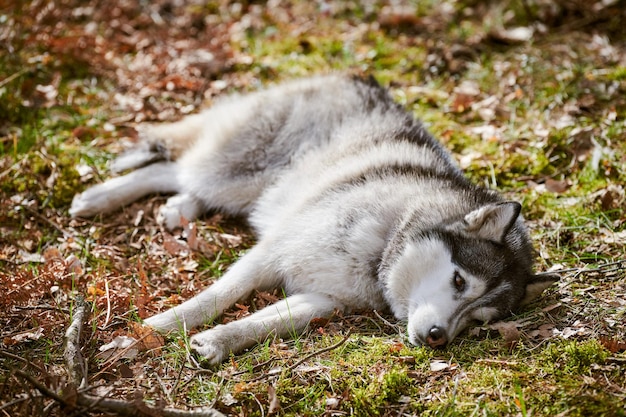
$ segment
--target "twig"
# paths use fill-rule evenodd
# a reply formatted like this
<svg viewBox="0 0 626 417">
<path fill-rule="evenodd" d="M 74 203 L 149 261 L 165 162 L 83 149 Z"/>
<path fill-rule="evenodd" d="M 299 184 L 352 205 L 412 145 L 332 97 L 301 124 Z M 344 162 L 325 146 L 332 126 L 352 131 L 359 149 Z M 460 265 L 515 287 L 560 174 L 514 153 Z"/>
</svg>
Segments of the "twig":
<svg viewBox="0 0 626 417">
<path fill-rule="evenodd" d="M 66 314 L 69 314 L 69 310 L 58 306 L 53 306 L 46 304 L 42 305 L 36 306 L 14 306 L 13 308 L 17 310 L 33 310 L 54 311 L 58 311 L 62 312 Z"/>
<path fill-rule="evenodd" d="M 599 265 L 594 268 L 589 268 L 585 267 L 581 268 L 568 268 L 548 271 L 542 272 L 537 273 L 538 276 L 545 275 L 574 273 L 571 278 L 575 279 L 584 274 L 598 272 L 602 272 L 607 273 L 621 270 L 626 269 L 626 259 L 623 259 Z"/>
<path fill-rule="evenodd" d="M 71 409 L 72 405 L 63 398 L 53 391 L 41 383 L 33 376 L 23 371 L 18 369 L 14 369 L 15 374 L 25 379 L 33 386 L 42 394 L 46 396 Z"/>
<path fill-rule="evenodd" d="M 34 397 L 35 398 L 39 398 L 39 395 L 36 396 L 32 394 L 28 396 L 23 396 L 15 399 L 15 400 L 0 404 L 0 411 L 3 411 L 5 415 L 9 415 L 4 410 L 21 403 L 27 401 L 32 401 Z"/>
<path fill-rule="evenodd" d="M 45 373 L 44 369 L 34 363 L 31 362 L 17 355 L 15 355 L 9 352 L 4 350 L 0 350 L 0 356 L 4 356 L 21 362 L 36 369 L 38 371 L 43 374 L 45 374 Z"/>
<path fill-rule="evenodd" d="M 596 268 L 576 268 L 576 267 L 561 269 L 552 270 L 541 272 L 536 273 L 536 275 L 548 275 L 556 273 L 558 274 L 572 272 L 584 273 L 585 272 L 596 272 L 604 269 L 610 266 L 626 264 L 626 259 L 622 259 L 615 261 L 606 263 L 598 265 Z M 618 267 L 619 270 L 622 267 Z"/>
<path fill-rule="evenodd" d="M 0 172 L 0 179 L 2 179 L 7 175 L 13 170 L 18 168 L 27 158 L 29 156 L 25 156 L 3 172 Z"/>
<path fill-rule="evenodd" d="M 64 354 L 65 362 L 71 379 L 80 389 L 77 393 L 76 404 L 89 410 L 101 411 L 125 416 L 148 415 L 158 415 L 164 417 L 224 417 L 223 414 L 214 409 L 204 408 L 196 410 L 182 410 L 150 406 L 144 402 L 142 398 L 130 401 L 91 395 L 84 392 L 87 385 L 87 377 L 86 366 L 80 351 L 80 336 L 82 325 L 87 309 L 87 304 L 83 297 L 77 297 L 72 321 L 66 332 L 66 344 Z M 70 406 L 65 400 L 54 393 L 29 376 L 25 376 L 34 386 L 44 394 L 60 402 L 65 405 Z"/>
<path fill-rule="evenodd" d="M 19 71 L 7 77 L 0 81 L 0 88 L 3 87 L 15 79 L 27 72 L 30 71 L 30 68 L 24 68 Z"/>
<path fill-rule="evenodd" d="M 111 306 L 110 293 L 108 280 L 105 276 L 104 280 L 105 286 L 105 292 L 107 304 L 107 311 L 104 326 L 102 326 L 106 328 L 110 320 L 111 312 Z"/>
<path fill-rule="evenodd" d="M 266 366 L 273 362 L 277 360 L 278 359 L 273 357 L 269 359 L 260 363 L 258 363 L 252 367 L 251 372 L 253 373 L 257 372 Z M 242 371 L 238 371 L 231 374 L 230 377 L 232 377 L 244 374 L 249 372 L 251 371 L 245 370 L 240 370 Z M 206 371 L 204 370 L 199 370 L 202 371 Z"/>
<path fill-rule="evenodd" d="M 307 355 L 298 361 L 287 368 L 288 372 L 293 370 L 309 359 L 320 354 L 333 350 L 337 348 L 346 342 L 349 338 L 351 334 L 351 329 L 349 329 L 346 335 L 340 341 L 333 345 L 321 349 L 311 353 L 312 354 Z M 264 379 L 272 375 L 270 374 L 271 373 L 265 373 L 252 379 L 245 382 L 256 382 Z"/>
<path fill-rule="evenodd" d="M 308 355 L 307 355 L 297 362 L 289 367 L 288 370 L 292 370 L 296 368 L 307 360 L 313 357 L 326 352 L 333 350 L 337 348 L 346 342 L 349 338 L 351 334 L 351 329 L 349 329 L 345 336 L 340 341 L 335 344 L 325 348 L 316 351 Z"/>
<path fill-rule="evenodd" d="M 72 235 L 68 231 L 64 230 L 61 226 L 52 221 L 26 205 L 20 205 L 20 207 L 40 221 L 46 224 L 55 229 L 63 235 L 66 236 Z"/>
<path fill-rule="evenodd" d="M 72 321 L 65 334 L 65 343 L 64 358 L 71 380 L 77 384 L 78 388 L 84 388 L 86 384 L 87 375 L 85 362 L 80 350 L 80 336 L 83 322 L 87 308 L 87 304 L 83 297 L 81 296 L 76 298 Z"/>
<path fill-rule="evenodd" d="M 113 413 L 124 416 L 151 415 L 156 415 L 164 417 L 226 417 L 222 413 L 214 409 L 205 408 L 194 410 L 182 410 L 167 408 L 161 409 L 157 407 L 148 406 L 145 402 L 141 401 L 136 402 L 95 396 L 87 394 L 79 393 L 77 400 L 78 404 L 89 409 Z"/>
<path fill-rule="evenodd" d="M 613 262 L 607 263 L 600 265 L 595 268 L 582 268 L 577 271 L 573 278 L 578 278 L 579 275 L 587 273 L 600 272 L 602 271 L 607 272 L 611 272 L 617 270 L 624 269 L 626 263 L 626 259 L 624 260 L 620 260 Z M 611 267 L 616 265 L 620 265 L 618 267 L 608 270 L 607 268 Z"/>
<path fill-rule="evenodd" d="M 379 320 L 381 320 L 384 324 L 393 329 L 401 336 L 403 335 L 403 332 L 401 327 L 390 322 L 380 315 L 378 311 L 377 310 L 373 310 L 373 312 Z"/>
<path fill-rule="evenodd" d="M 180 371 L 179 371 L 176 379 L 174 384 L 170 391 L 173 398 L 174 397 L 175 397 L 178 391 L 180 382 L 181 380 L 184 369 L 184 366 L 181 366 Z"/>
<path fill-rule="evenodd" d="M 121 358 L 132 349 L 136 347 L 146 338 L 150 336 L 150 333 L 146 333 L 140 338 L 134 341 L 128 346 L 119 350 L 119 351 L 107 359 L 105 365 L 104 363 L 102 367 L 99 372 L 95 374 L 94 378 L 96 379 L 106 372 Z"/>
<path fill-rule="evenodd" d="M 510 361 L 491 359 L 482 359 L 480 358 L 475 361 L 475 363 L 480 363 L 497 365 L 508 366 L 517 366 L 519 365 L 518 361 Z"/>
<path fill-rule="evenodd" d="M 244 391 L 240 393 L 243 394 L 247 394 L 251 396 L 256 402 L 260 410 L 261 416 L 261 417 L 265 417 L 265 413 L 263 405 L 261 403 L 258 398 L 254 393 L 248 391 Z"/>
</svg>

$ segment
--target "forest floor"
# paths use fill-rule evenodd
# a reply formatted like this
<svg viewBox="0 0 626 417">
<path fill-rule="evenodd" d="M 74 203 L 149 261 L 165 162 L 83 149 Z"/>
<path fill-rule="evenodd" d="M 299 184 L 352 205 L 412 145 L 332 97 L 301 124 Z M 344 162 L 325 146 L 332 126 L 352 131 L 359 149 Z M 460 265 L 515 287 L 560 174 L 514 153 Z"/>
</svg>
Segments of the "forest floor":
<svg viewBox="0 0 626 417">
<path fill-rule="evenodd" d="M 423 1 L 329 1 L 208 2 L 189 0 L 28 0 L 0 2 L 0 287 L 6 294 L 0 298 L 0 416 L 141 415 L 225 415 L 536 416 L 626 416 L 626 39 L 623 1 Z M 67 212 L 74 194 L 109 177 L 107 161 L 137 140 L 138 123 L 171 121 L 199 110 L 227 93 L 251 91 L 276 82 L 332 71 L 359 72 L 374 75 L 446 145 L 472 180 L 521 202 L 537 249 L 537 271 L 557 271 L 562 278 L 536 302 L 502 323 L 478 324 L 441 351 L 409 345 L 402 325 L 385 312 L 366 312 L 316 321 L 294 340 L 269 340 L 213 369 L 203 369 L 191 353 L 185 336 L 160 337 L 139 326 L 140 320 L 188 298 L 210 284 L 255 241 L 244 220 L 212 213 L 172 234 L 158 226 L 154 213 L 167 196 L 149 196 L 115 213 L 90 219 L 72 219 Z M 223 315 L 221 322 L 235 320 L 282 297 L 280 292 L 259 292 Z"/>
</svg>

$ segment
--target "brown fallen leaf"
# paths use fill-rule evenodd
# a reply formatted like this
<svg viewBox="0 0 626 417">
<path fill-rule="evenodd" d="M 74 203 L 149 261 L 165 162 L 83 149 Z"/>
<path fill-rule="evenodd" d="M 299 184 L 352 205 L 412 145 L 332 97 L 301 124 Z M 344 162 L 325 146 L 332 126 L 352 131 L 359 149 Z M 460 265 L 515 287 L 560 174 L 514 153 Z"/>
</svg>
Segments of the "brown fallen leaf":
<svg viewBox="0 0 626 417">
<path fill-rule="evenodd" d="M 555 193 L 562 193 L 566 191 L 570 188 L 571 184 L 570 181 L 566 180 L 556 180 L 549 178 L 545 180 L 545 186 L 548 191 Z"/>
<path fill-rule="evenodd" d="M 318 329 L 318 331 L 323 328 L 328 324 L 330 320 L 328 318 L 320 317 L 315 317 L 317 318 L 313 318 L 310 322 L 310 327 L 313 328 Z"/>
<path fill-rule="evenodd" d="M 561 301 L 546 307 L 542 308 L 542 312 L 546 313 L 558 308 L 562 306 L 562 305 Z"/>
<path fill-rule="evenodd" d="M 620 353 L 626 351 L 626 340 L 620 339 L 616 337 L 600 336 L 599 339 L 600 343 L 608 350 L 612 353 Z"/>
<path fill-rule="evenodd" d="M 490 328 L 498 331 L 503 338 L 507 343 L 517 342 L 520 337 L 520 332 L 517 327 L 517 323 L 509 321 L 505 322 L 506 321 L 501 321 L 489 325 Z"/>
<path fill-rule="evenodd" d="M 396 353 L 402 350 L 405 346 L 402 342 L 398 341 L 394 341 L 396 342 L 391 343 L 389 347 L 390 354 L 391 353 Z"/>
<path fill-rule="evenodd" d="M 549 339 L 553 334 L 554 325 L 549 323 L 545 323 L 547 324 L 542 324 L 539 328 L 531 331 L 528 334 L 530 338 L 541 340 Z"/>
<path fill-rule="evenodd" d="M 256 291 L 256 296 L 262 299 L 268 303 L 269 304 L 277 302 L 280 298 L 274 294 L 266 291 Z"/>
<path fill-rule="evenodd" d="M 163 247 L 169 254 L 174 255 L 185 255 L 189 253 L 189 248 L 187 244 L 183 241 L 175 238 L 175 237 L 168 233 L 163 233 Z"/>
<path fill-rule="evenodd" d="M 51 261 L 57 260 L 61 260 L 63 259 L 61 254 L 57 247 L 52 246 L 47 248 L 46 248 L 43 253 L 43 257 L 44 257 L 46 263 L 53 262 Z"/>
<path fill-rule="evenodd" d="M 280 409 L 281 407 L 280 402 L 277 395 L 276 396 L 276 391 L 273 385 L 268 385 L 268 398 L 269 400 L 268 415 L 272 415 L 277 413 Z"/>
<path fill-rule="evenodd" d="M 459 93 L 455 94 L 452 106 L 451 105 L 452 111 L 458 113 L 462 113 L 469 109 L 475 101 L 473 96 Z"/>
<path fill-rule="evenodd" d="M 197 233 L 197 227 L 196 223 L 192 222 L 188 222 L 184 227 L 183 232 L 183 236 L 185 236 L 188 247 L 193 251 L 197 251 L 199 248 L 199 243 Z"/>
<path fill-rule="evenodd" d="M 140 343 L 142 350 L 155 350 L 157 355 L 161 354 L 160 353 L 160 348 L 164 346 L 164 340 L 162 336 L 151 327 L 140 323 L 133 322 L 131 325 L 131 329 L 134 336 Z"/>
<path fill-rule="evenodd" d="M 597 201 L 599 201 L 601 205 L 603 210 L 608 210 L 620 208 L 624 205 L 626 198 L 625 199 L 626 194 L 623 186 L 619 185 L 612 184 L 597 192 L 593 195 Z"/>
</svg>

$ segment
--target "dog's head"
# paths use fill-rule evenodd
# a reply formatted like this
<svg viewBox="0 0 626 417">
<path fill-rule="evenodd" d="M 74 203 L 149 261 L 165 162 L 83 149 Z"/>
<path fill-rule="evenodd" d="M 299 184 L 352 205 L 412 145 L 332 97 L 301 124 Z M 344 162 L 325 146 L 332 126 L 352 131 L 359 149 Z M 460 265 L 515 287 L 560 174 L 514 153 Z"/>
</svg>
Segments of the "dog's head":
<svg viewBox="0 0 626 417">
<path fill-rule="evenodd" d="M 395 253 L 386 255 L 380 270 L 386 286 L 386 295 L 396 316 L 408 320 L 408 339 L 415 344 L 426 344 L 432 347 L 444 346 L 452 340 L 473 321 L 485 322 L 508 316 L 518 307 L 531 301 L 559 278 L 553 275 L 534 275 L 532 271 L 533 251 L 521 217 L 519 202 L 489 203 L 459 218 L 426 231 L 420 230 L 408 231 L 411 226 L 407 224 L 401 242 L 396 242 Z"/>
</svg>

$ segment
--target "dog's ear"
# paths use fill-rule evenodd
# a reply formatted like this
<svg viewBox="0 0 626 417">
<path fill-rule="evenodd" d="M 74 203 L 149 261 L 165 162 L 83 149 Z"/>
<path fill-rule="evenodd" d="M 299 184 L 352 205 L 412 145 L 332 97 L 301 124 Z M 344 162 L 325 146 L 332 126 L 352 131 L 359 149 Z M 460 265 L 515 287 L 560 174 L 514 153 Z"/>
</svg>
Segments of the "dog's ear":
<svg viewBox="0 0 626 417">
<path fill-rule="evenodd" d="M 520 304 L 522 306 L 527 304 L 531 302 L 540 296 L 542 292 L 560 279 L 560 276 L 553 274 L 540 274 L 538 275 L 532 275 L 530 280 L 527 283 L 525 290 L 525 295 Z"/>
<path fill-rule="evenodd" d="M 499 243 L 503 243 L 504 238 L 519 216 L 521 209 L 521 205 L 516 202 L 492 203 L 481 207 L 467 214 L 459 226 L 462 232 L 474 237 Z"/>
</svg>

